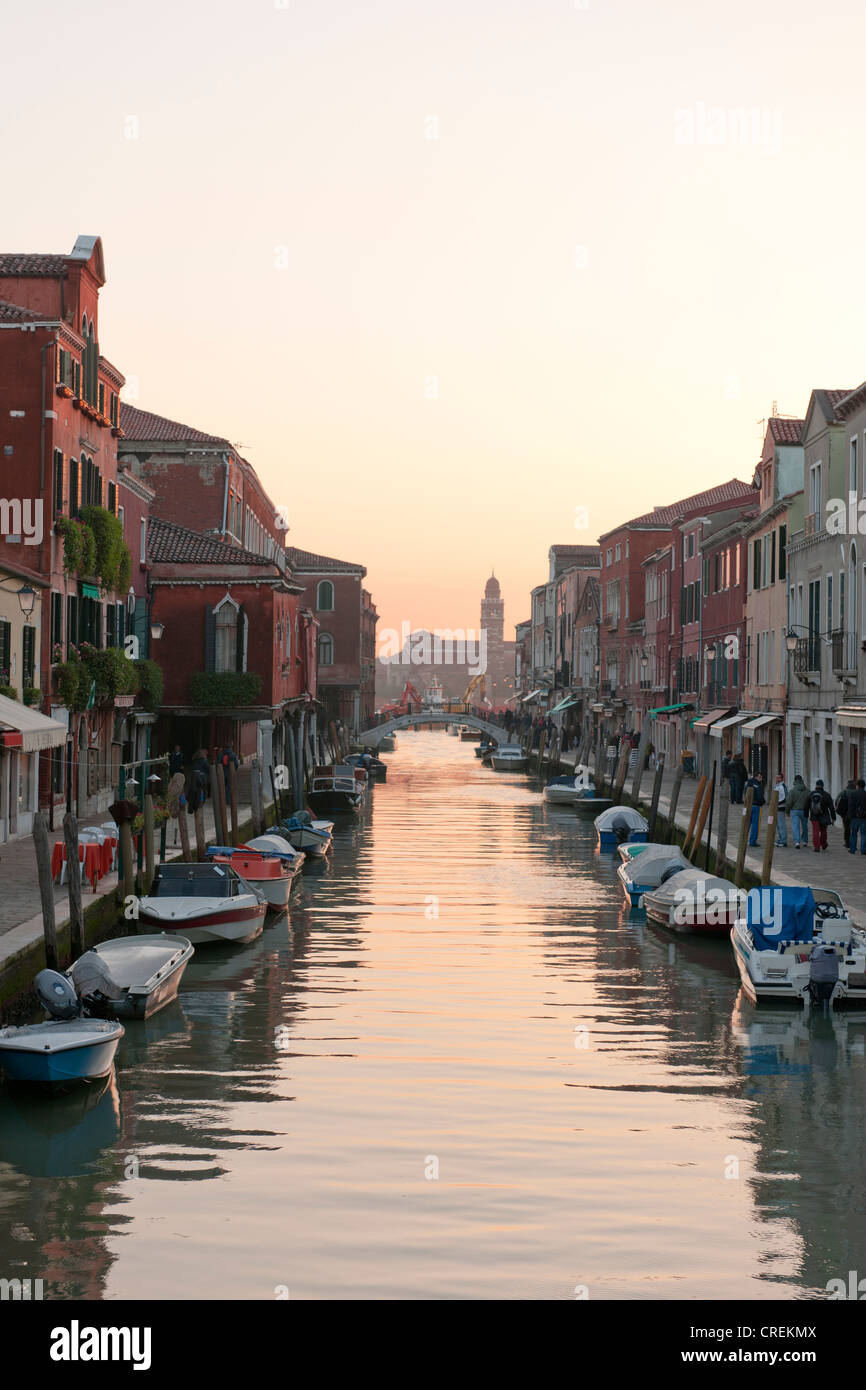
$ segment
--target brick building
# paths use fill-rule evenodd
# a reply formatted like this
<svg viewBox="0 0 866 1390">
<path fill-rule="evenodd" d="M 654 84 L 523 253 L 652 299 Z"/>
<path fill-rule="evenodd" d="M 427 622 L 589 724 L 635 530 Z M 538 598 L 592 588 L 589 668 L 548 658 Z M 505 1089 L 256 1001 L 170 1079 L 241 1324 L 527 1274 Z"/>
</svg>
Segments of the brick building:
<svg viewBox="0 0 866 1390">
<path fill-rule="evenodd" d="M 321 714 L 326 721 L 339 720 L 352 732 L 358 732 L 372 715 L 375 701 L 375 663 L 369 652 L 375 653 L 375 606 L 361 583 L 367 574 L 364 566 L 290 547 L 287 555 L 292 574 L 302 588 L 304 606 L 313 613 L 318 624 L 317 647 L 317 695 Z"/>
</svg>

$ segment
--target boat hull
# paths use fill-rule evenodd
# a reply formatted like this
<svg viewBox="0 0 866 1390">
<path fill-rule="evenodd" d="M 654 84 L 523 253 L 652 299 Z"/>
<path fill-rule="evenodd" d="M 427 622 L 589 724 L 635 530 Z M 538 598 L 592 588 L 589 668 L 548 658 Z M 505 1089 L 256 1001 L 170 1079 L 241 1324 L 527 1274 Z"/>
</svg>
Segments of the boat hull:
<svg viewBox="0 0 866 1390">
<path fill-rule="evenodd" d="M 326 832 L 319 833 L 307 827 L 296 829 L 291 829 L 281 826 L 279 832 L 290 844 L 295 849 L 310 857 L 325 857 L 330 850 L 332 841 L 332 827 Z"/>
<path fill-rule="evenodd" d="M 57 1087 L 97 1080 L 108 1075 L 112 1069 L 118 1044 L 125 1031 L 120 1024 L 88 1020 L 87 1036 L 92 1040 L 60 1045 L 66 1035 L 59 1032 L 52 1038 L 49 1025 L 35 1025 L 31 1033 L 27 1028 L 0 1030 L 0 1066 L 10 1081 Z M 59 1030 L 65 1025 L 55 1025 Z M 30 1032 L 30 1038 L 22 1036 Z"/>
<path fill-rule="evenodd" d="M 585 797 L 574 801 L 574 808 L 578 814 L 594 817 L 608 809 L 614 804 L 612 798 L 600 797 Z"/>
<path fill-rule="evenodd" d="M 194 917 L 184 918 L 176 908 L 174 913 L 164 908 L 158 911 L 147 905 L 147 899 L 141 901 L 139 921 L 152 930 L 161 930 L 173 934 L 180 931 L 195 946 L 225 942 L 243 944 L 253 941 L 262 932 L 267 904 L 263 902 L 234 908 L 227 906 L 215 908 Z M 184 899 L 165 899 L 166 903 L 184 904 Z"/>
<path fill-rule="evenodd" d="M 615 852 L 621 843 L 638 843 L 647 841 L 647 831 L 633 831 L 624 839 L 617 836 L 616 832 L 607 830 L 598 830 L 597 834 L 598 838 L 598 847 L 601 852 Z"/>
<path fill-rule="evenodd" d="M 666 906 L 661 908 L 653 906 L 651 899 L 652 890 L 644 890 L 640 904 L 644 908 L 648 919 L 671 930 L 683 933 L 721 937 L 728 934 L 735 919 L 735 913 L 713 911 L 713 920 L 708 922 L 706 913 L 682 906 L 678 907 Z M 721 921 L 716 920 L 717 915 L 721 917 Z"/>
<path fill-rule="evenodd" d="M 361 793 L 352 793 L 333 790 L 311 792 L 307 793 L 307 799 L 312 809 L 325 815 L 353 815 L 359 812 L 363 797 Z"/>
</svg>

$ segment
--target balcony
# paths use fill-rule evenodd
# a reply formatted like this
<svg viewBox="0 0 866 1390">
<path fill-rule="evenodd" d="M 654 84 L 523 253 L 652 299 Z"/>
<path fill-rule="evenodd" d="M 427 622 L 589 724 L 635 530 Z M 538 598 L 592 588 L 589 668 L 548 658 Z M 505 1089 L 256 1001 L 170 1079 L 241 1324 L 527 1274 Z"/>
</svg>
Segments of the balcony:
<svg viewBox="0 0 866 1390">
<path fill-rule="evenodd" d="M 816 637 L 802 637 L 797 639 L 797 645 L 793 653 L 793 674 L 806 683 L 812 683 L 808 680 L 808 676 L 820 675 L 820 640 Z"/>
<path fill-rule="evenodd" d="M 815 535 L 821 528 L 821 519 L 819 513 L 812 513 L 805 516 L 804 525 L 804 536 L 809 537 Z"/>
<path fill-rule="evenodd" d="M 854 633 L 841 630 L 834 630 L 831 634 L 832 656 L 832 668 L 836 676 L 846 675 L 856 676 L 858 663 L 856 638 Z"/>
</svg>

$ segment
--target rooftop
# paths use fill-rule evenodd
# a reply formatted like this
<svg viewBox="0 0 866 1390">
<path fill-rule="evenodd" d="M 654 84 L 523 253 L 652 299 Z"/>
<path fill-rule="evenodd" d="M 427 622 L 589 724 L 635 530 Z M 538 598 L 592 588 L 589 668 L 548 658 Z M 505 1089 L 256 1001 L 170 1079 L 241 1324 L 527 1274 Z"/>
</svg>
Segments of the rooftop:
<svg viewBox="0 0 866 1390">
<path fill-rule="evenodd" d="M 360 573 L 366 576 L 366 568 L 362 565 L 333 558 L 293 547 L 288 547 L 286 551 L 287 559 L 292 572 L 327 573 L 335 572 Z"/>
<path fill-rule="evenodd" d="M 147 536 L 148 558 L 155 563 L 167 563 L 270 566 L 277 567 L 274 561 L 213 537 L 200 534 L 182 526 L 152 516 L 148 521 Z"/>
<path fill-rule="evenodd" d="M 227 450 L 233 447 L 227 439 L 209 434 L 184 424 L 151 412 L 142 410 L 121 401 L 120 406 L 120 425 L 128 439 L 138 439 L 152 441 L 206 443 L 218 445 Z"/>
<path fill-rule="evenodd" d="M 752 485 L 732 478 L 727 482 L 667 505 L 656 506 L 650 511 L 617 526 L 601 537 L 602 541 L 616 532 L 631 527 L 665 530 L 678 519 L 698 514 L 705 508 L 722 502 L 747 503 L 754 500 L 755 491 Z"/>
</svg>

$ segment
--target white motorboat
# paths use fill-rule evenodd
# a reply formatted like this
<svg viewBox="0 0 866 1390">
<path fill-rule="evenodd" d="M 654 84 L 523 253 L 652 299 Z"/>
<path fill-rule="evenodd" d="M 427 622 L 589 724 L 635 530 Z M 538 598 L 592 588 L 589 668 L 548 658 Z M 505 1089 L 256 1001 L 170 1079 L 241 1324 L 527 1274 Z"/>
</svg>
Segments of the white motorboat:
<svg viewBox="0 0 866 1390">
<path fill-rule="evenodd" d="M 75 1082 L 88 1082 L 107 1076 L 112 1068 L 118 1044 L 125 1031 L 120 1022 L 84 1017 L 81 1003 L 71 979 L 52 970 L 42 970 L 34 979 L 34 988 L 49 1018 L 38 1023 L 0 1028 L 0 1066 L 10 1080 L 41 1084 L 50 1087 L 63 1087 Z"/>
<path fill-rule="evenodd" d="M 618 846 L 622 861 L 617 870 L 617 874 L 627 897 L 634 906 L 640 906 L 643 894 L 660 886 L 678 874 L 693 867 L 690 862 L 676 846 L 653 843 L 633 843 Z"/>
<path fill-rule="evenodd" d="M 146 1019 L 176 998 L 181 980 L 195 949 L 187 938 L 160 933 L 153 935 L 133 936 L 107 940 L 88 950 L 73 963 L 68 975 L 89 1015 L 111 1019 Z"/>
<path fill-rule="evenodd" d="M 596 815 L 613 805 L 612 799 L 598 795 L 591 769 L 583 764 L 578 764 L 573 773 L 554 777 L 546 785 L 543 792 L 544 799 L 552 804 L 573 806 L 582 813 L 592 813 Z"/>
<path fill-rule="evenodd" d="M 309 812 L 303 810 L 280 823 L 277 829 L 281 837 L 286 839 L 294 849 L 312 857 L 324 857 L 331 847 L 334 827 L 334 821 L 313 818 Z"/>
<path fill-rule="evenodd" d="M 377 752 L 392 752 L 397 750 L 397 739 L 396 734 L 385 734 L 379 741 L 377 748 Z"/>
<path fill-rule="evenodd" d="M 744 992 L 753 1003 L 812 1000 L 836 1005 L 866 1001 L 866 933 L 852 924 L 840 896 L 834 890 L 791 887 L 751 890 L 746 898 L 746 909 L 734 922 L 730 936 Z"/>
<path fill-rule="evenodd" d="M 139 901 L 139 921 L 149 927 L 174 932 L 180 930 L 195 946 L 217 942 L 250 942 L 262 931 L 267 905 L 263 894 L 243 879 L 230 864 L 173 862 L 158 866 L 149 895 Z"/>
<path fill-rule="evenodd" d="M 649 919 L 673 930 L 709 935 L 722 935 L 729 931 L 739 912 L 743 894 L 728 880 L 711 874 L 701 869 L 689 866 L 643 894 L 641 904 Z"/>
<path fill-rule="evenodd" d="M 624 842 L 646 842 L 648 823 L 640 813 L 627 806 L 617 805 L 608 808 L 595 818 L 594 823 L 598 837 L 598 848 L 605 852 L 613 851 Z"/>
<path fill-rule="evenodd" d="M 525 769 L 527 760 L 526 755 L 519 744 L 502 744 L 492 751 L 490 758 L 494 769 L 501 771 L 521 771 Z"/>
</svg>

